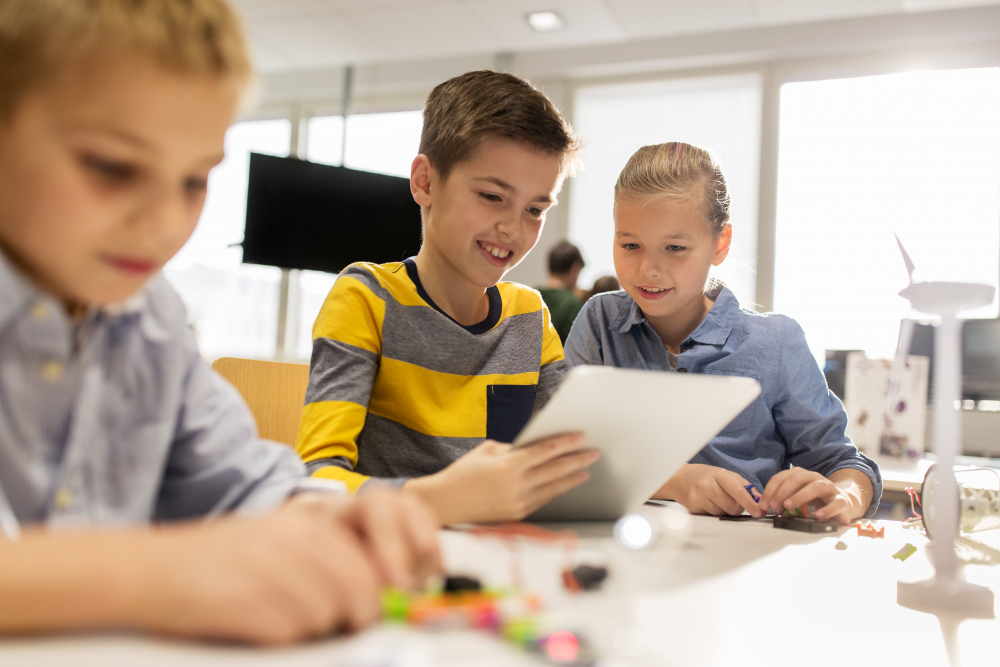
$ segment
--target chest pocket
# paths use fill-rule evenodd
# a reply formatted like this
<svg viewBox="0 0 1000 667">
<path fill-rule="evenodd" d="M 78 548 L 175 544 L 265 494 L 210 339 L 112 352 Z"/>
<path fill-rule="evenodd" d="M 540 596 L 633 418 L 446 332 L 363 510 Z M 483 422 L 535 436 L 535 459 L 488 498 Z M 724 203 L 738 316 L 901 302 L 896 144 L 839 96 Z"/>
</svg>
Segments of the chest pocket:
<svg viewBox="0 0 1000 667">
<path fill-rule="evenodd" d="M 752 428 L 755 424 L 758 405 L 762 399 L 760 394 L 753 402 L 738 415 L 721 431 L 719 435 L 727 435 L 739 433 Z M 703 374 L 708 375 L 751 378 L 761 384 L 761 378 L 750 373 L 708 369 L 704 369 Z"/>
<path fill-rule="evenodd" d="M 488 385 L 487 390 L 487 438 L 500 442 L 511 443 L 527 423 L 533 412 L 537 389 L 537 385 Z"/>
</svg>

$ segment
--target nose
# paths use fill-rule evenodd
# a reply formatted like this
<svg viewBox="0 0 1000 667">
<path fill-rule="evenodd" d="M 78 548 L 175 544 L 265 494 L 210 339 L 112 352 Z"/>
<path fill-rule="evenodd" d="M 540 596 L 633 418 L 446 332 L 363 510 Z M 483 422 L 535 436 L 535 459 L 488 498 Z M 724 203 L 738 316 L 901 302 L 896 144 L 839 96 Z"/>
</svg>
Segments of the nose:
<svg viewBox="0 0 1000 667">
<path fill-rule="evenodd" d="M 495 228 L 503 239 L 511 241 L 518 239 L 521 235 L 521 216 L 519 210 L 507 210 L 502 213 L 496 223 Z"/>
<path fill-rule="evenodd" d="M 663 272 L 659 264 L 655 253 L 644 252 L 640 261 L 639 268 L 640 274 L 646 277 L 653 278 L 657 278 L 661 276 Z"/>
<path fill-rule="evenodd" d="M 177 230 L 186 225 L 189 213 L 183 187 L 175 187 L 168 183 L 159 181 L 148 183 L 138 196 L 132 217 L 133 227 L 151 240 L 173 237 Z"/>
</svg>

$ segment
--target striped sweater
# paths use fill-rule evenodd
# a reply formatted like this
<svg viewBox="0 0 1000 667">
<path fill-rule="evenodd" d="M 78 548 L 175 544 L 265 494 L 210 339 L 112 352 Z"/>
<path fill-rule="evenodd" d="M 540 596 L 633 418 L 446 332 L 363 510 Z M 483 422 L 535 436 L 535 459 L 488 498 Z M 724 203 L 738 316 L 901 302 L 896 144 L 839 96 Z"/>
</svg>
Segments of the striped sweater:
<svg viewBox="0 0 1000 667">
<path fill-rule="evenodd" d="M 485 321 L 469 326 L 460 325 L 436 306 L 421 285 L 413 259 L 400 263 L 350 265 L 339 275 L 315 323 L 309 383 L 296 446 L 312 475 L 341 480 L 353 491 L 373 477 L 398 485 L 407 479 L 437 472 L 487 438 L 510 443 L 535 411 L 539 409 L 555 389 L 566 369 L 561 343 L 537 291 L 514 283 L 502 283 L 488 289 L 489 313 Z"/>
</svg>

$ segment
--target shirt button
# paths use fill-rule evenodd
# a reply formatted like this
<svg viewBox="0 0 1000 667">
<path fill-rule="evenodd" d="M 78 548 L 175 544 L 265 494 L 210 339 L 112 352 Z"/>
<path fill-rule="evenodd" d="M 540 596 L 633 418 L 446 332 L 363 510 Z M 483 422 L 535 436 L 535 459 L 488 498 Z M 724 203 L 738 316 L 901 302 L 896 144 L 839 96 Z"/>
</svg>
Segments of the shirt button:
<svg viewBox="0 0 1000 667">
<path fill-rule="evenodd" d="M 678 368 L 677 371 L 679 373 L 686 373 L 688 372 L 686 368 Z"/>
<path fill-rule="evenodd" d="M 54 499 L 54 504 L 57 510 L 66 510 L 70 505 L 72 501 L 72 492 L 68 487 L 63 486 L 58 491 Z"/>
<path fill-rule="evenodd" d="M 54 360 L 50 360 L 43 365 L 42 370 L 43 377 L 48 380 L 54 382 L 62 378 L 65 370 L 63 364 Z"/>
<path fill-rule="evenodd" d="M 32 317 L 37 320 L 44 320 L 48 318 L 49 314 L 49 307 L 43 301 L 39 301 L 32 307 L 31 312 Z"/>
</svg>

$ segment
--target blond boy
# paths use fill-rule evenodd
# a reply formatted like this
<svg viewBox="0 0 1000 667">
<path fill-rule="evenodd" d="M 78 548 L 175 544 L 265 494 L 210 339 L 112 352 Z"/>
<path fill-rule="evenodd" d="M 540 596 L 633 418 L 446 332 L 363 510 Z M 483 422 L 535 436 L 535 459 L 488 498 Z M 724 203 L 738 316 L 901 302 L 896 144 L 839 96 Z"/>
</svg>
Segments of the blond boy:
<svg viewBox="0 0 1000 667">
<path fill-rule="evenodd" d="M 410 585 L 421 572 L 435 567 L 437 556 L 430 514 L 408 499 L 380 496 L 353 502 L 307 493 L 285 502 L 301 483 L 302 466 L 292 450 L 258 439 L 252 418 L 234 390 L 207 368 L 186 325 L 183 306 L 158 271 L 191 235 L 203 205 L 209 170 L 222 159 L 223 140 L 251 71 L 238 21 L 224 0 L 2 0 L 0 6 L 0 511 L 5 537 L 0 537 L 0 633 L 112 628 L 268 643 L 283 643 L 369 623 L 379 615 L 378 591 L 383 584 Z M 197 517 L 220 517 L 210 524 L 191 522 Z"/>
<path fill-rule="evenodd" d="M 555 388 L 565 371 L 562 347 L 538 291 L 500 280 L 532 250 L 579 147 L 578 139 L 549 100 L 524 80 L 500 72 L 480 71 L 460 75 L 434 88 L 426 103 L 420 150 L 411 167 L 411 191 L 423 214 L 423 244 L 417 256 L 395 264 L 354 264 L 341 273 L 315 323 L 310 383 L 296 447 L 314 475 L 345 481 L 352 489 L 390 483 L 427 501 L 442 522 L 516 520 L 588 478 L 585 468 L 596 460 L 597 452 L 584 449 L 581 435 L 569 435 L 515 450 L 508 444 Z"/>
</svg>

